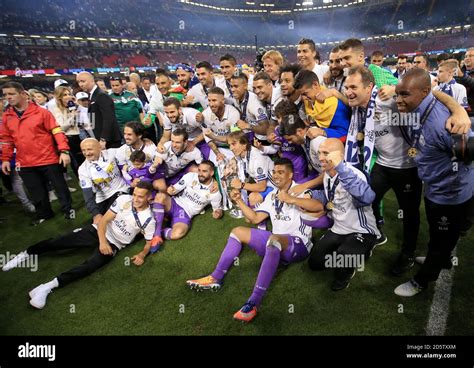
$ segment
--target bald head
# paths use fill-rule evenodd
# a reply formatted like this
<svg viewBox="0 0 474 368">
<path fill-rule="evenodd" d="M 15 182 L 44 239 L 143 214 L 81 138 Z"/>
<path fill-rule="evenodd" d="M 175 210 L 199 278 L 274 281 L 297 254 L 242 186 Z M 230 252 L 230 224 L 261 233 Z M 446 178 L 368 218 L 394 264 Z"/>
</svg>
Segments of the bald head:
<svg viewBox="0 0 474 368">
<path fill-rule="evenodd" d="M 403 77 L 402 79 L 396 87 L 397 101 L 397 105 L 400 112 L 404 113 L 413 111 L 418 107 L 426 96 L 428 96 L 431 91 L 431 79 L 429 73 L 422 69 L 410 69 Z"/>
<path fill-rule="evenodd" d="M 86 138 L 80 143 L 81 150 L 85 158 L 89 161 L 97 161 L 100 156 L 101 148 L 100 144 L 98 140 L 94 138 Z"/>
<path fill-rule="evenodd" d="M 322 147 L 326 149 L 330 152 L 339 151 L 343 153 L 345 149 L 343 144 L 341 140 L 334 138 L 328 138 L 323 142 L 321 143 L 320 148 Z"/>
<path fill-rule="evenodd" d="M 328 138 L 321 143 L 318 149 L 318 154 L 322 169 L 326 172 L 331 172 L 338 163 L 343 160 L 345 147 L 343 143 L 339 139 L 333 138 Z"/>
<path fill-rule="evenodd" d="M 81 72 L 76 76 L 76 80 L 80 88 L 84 91 L 90 93 L 95 85 L 94 78 L 92 74 L 84 71 L 85 72 Z"/>
</svg>

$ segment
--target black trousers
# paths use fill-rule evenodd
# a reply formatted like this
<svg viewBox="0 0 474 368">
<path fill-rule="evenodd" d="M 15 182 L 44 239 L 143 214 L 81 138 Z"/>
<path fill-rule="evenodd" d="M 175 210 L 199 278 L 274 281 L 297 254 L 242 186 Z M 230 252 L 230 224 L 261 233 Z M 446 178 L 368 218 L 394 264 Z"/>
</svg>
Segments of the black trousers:
<svg viewBox="0 0 474 368">
<path fill-rule="evenodd" d="M 81 264 L 57 276 L 59 287 L 62 287 L 78 279 L 84 278 L 111 261 L 118 251 L 117 247 L 111 244 L 113 251 L 113 255 L 103 255 L 99 250 L 99 238 L 96 230 L 92 225 L 88 225 L 77 232 L 72 232 L 55 239 L 50 239 L 42 241 L 31 246 L 27 250 L 28 254 L 33 255 L 38 255 L 47 252 L 75 248 L 95 248 L 90 258 Z"/>
<path fill-rule="evenodd" d="M 442 205 L 434 203 L 425 197 L 425 210 L 429 226 L 429 233 L 430 237 L 428 245 L 428 252 L 425 261 L 413 279 L 422 287 L 426 287 L 430 281 L 436 281 L 442 268 L 449 269 L 452 267 L 451 258 L 451 254 L 456 245 L 459 238 L 463 222 L 468 214 L 469 208 L 472 204 L 474 197 L 464 203 L 456 205 Z"/>
<path fill-rule="evenodd" d="M 419 210 L 422 194 L 422 183 L 418 176 L 417 168 L 403 169 L 396 169 L 383 166 L 376 163 L 373 168 L 371 174 L 371 186 L 376 195 L 375 199 L 372 204 L 372 207 L 378 224 L 383 223 L 383 218 L 380 212 L 380 204 L 385 194 L 391 189 L 395 192 L 402 218 L 403 226 L 403 233 L 402 252 L 411 257 L 415 252 L 420 224 L 420 214 Z"/>
<path fill-rule="evenodd" d="M 97 204 L 100 214 L 104 215 L 108 210 L 114 202 L 116 199 L 118 197 L 123 194 L 127 194 L 128 193 L 118 192 L 117 192 L 109 198 Z"/>
<path fill-rule="evenodd" d="M 36 209 L 38 219 L 49 218 L 54 215 L 49 201 L 48 186 L 48 182 L 51 182 L 55 190 L 61 205 L 61 209 L 64 214 L 70 214 L 72 207 L 72 199 L 66 182 L 63 175 L 63 167 L 57 164 L 41 166 L 22 168 L 19 173 L 31 197 L 31 199 Z"/>
<path fill-rule="evenodd" d="M 72 169 L 77 178 L 78 176 L 78 169 L 79 167 L 85 160 L 80 147 L 81 140 L 79 136 L 80 135 L 69 135 L 67 137 L 70 148 L 71 166 Z"/>
<path fill-rule="evenodd" d="M 334 233 L 329 229 L 317 242 L 312 249 L 308 260 L 308 264 L 311 270 L 317 271 L 327 269 L 327 256 L 332 256 L 335 251 L 337 255 L 348 256 L 360 256 L 364 257 L 364 261 L 368 259 L 376 241 L 376 236 L 371 234 L 366 234 L 354 233 L 346 235 L 339 235 Z M 343 279 L 352 274 L 355 267 L 335 267 L 335 279 Z"/>
</svg>

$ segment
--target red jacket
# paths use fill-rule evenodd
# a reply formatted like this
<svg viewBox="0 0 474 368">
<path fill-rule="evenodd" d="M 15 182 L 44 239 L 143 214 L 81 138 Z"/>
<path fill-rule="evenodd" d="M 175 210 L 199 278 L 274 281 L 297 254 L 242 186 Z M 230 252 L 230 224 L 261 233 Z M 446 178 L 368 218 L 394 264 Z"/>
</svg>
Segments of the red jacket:
<svg viewBox="0 0 474 368">
<path fill-rule="evenodd" d="M 18 118 L 14 108 L 10 106 L 3 115 L 3 123 L 0 127 L 0 142 L 2 145 L 2 161 L 12 161 L 14 148 L 16 147 L 16 163 L 22 167 L 34 167 L 55 164 L 59 164 L 59 155 L 58 151 L 69 150 L 69 146 L 66 136 L 61 130 L 52 114 L 47 110 L 34 103 L 30 102 L 22 117 Z"/>
</svg>

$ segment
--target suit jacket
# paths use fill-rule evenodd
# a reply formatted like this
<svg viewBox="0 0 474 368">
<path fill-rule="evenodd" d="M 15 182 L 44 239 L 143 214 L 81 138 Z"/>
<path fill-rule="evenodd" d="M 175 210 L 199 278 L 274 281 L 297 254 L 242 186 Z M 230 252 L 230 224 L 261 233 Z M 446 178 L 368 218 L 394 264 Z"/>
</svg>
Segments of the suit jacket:
<svg viewBox="0 0 474 368">
<path fill-rule="evenodd" d="M 107 142 L 107 148 L 117 148 L 121 146 L 122 135 L 116 119 L 114 105 L 112 98 L 107 94 L 98 88 L 97 87 L 91 97 L 88 111 L 91 116 L 91 121 L 93 124 L 93 131 L 95 136 L 98 140 L 103 139 Z"/>
<path fill-rule="evenodd" d="M 147 97 L 143 88 L 142 87 L 138 87 L 137 89 L 137 93 L 138 97 L 143 104 L 144 105 L 148 104 L 149 102 L 148 98 Z"/>
</svg>

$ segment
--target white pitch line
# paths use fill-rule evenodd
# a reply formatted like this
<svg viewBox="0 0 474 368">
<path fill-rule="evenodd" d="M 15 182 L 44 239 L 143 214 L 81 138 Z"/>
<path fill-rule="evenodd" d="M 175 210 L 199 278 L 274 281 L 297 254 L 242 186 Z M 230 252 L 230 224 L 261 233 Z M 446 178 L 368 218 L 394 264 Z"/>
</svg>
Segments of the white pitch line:
<svg viewBox="0 0 474 368">
<path fill-rule="evenodd" d="M 449 270 L 443 269 L 440 273 L 439 277 L 435 285 L 435 290 L 426 329 L 426 336 L 442 336 L 445 334 L 449 313 L 449 309 L 454 273 L 455 265 Z M 455 248 L 451 255 L 456 256 L 456 250 Z"/>
</svg>

